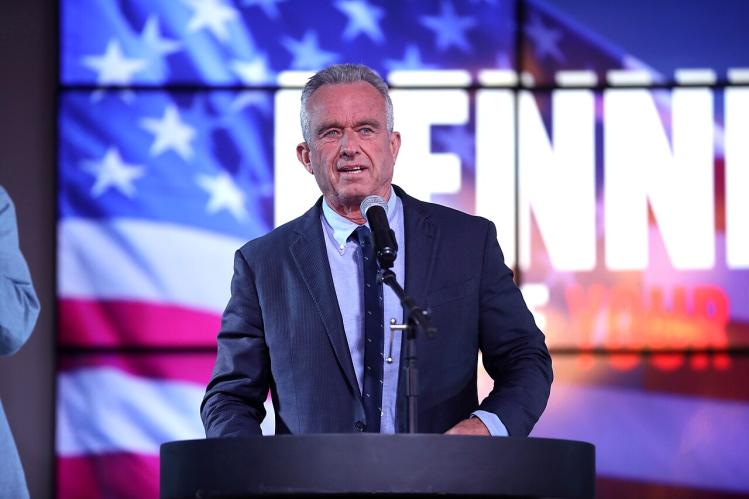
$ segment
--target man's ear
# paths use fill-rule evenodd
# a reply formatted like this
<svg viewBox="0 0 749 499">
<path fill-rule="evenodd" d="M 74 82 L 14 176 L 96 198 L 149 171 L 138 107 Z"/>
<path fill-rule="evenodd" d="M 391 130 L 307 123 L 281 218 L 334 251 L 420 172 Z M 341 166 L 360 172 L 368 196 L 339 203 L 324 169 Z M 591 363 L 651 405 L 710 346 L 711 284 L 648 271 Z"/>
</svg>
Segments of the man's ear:
<svg viewBox="0 0 749 499">
<path fill-rule="evenodd" d="M 393 131 L 390 136 L 390 141 L 389 143 L 391 155 L 393 156 L 393 161 L 396 162 L 401 143 L 401 137 L 399 132 Z"/>
<path fill-rule="evenodd" d="M 306 142 L 303 142 L 298 144 L 296 149 L 297 157 L 299 161 L 305 168 L 310 174 L 314 174 L 311 163 L 310 158 L 310 150 Z"/>
</svg>

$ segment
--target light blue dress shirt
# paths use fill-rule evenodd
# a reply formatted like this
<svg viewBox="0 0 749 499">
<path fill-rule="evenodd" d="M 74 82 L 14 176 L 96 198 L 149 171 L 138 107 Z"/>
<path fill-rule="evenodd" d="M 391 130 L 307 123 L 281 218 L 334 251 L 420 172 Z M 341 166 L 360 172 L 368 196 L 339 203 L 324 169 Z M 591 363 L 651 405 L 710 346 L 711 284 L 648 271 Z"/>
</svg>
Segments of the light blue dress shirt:
<svg viewBox="0 0 749 499">
<path fill-rule="evenodd" d="M 348 237 L 359 226 L 338 214 L 324 201 L 322 205 L 321 225 L 325 236 L 326 250 L 346 335 L 357 380 L 361 391 L 363 383 L 364 355 L 363 332 L 363 291 L 362 280 L 363 271 L 358 253 L 359 245 Z M 384 286 L 383 292 L 384 306 L 384 358 L 382 409 L 380 427 L 382 433 L 396 433 L 395 419 L 401 342 L 401 331 L 391 332 L 389 325 L 392 317 L 399 324 L 403 322 L 404 316 L 403 309 L 397 296 L 388 286 Z M 405 288 L 405 247 L 403 205 L 392 188 L 387 203 L 387 214 L 390 227 L 394 232 L 398 246 L 398 254 L 392 270 L 396 275 L 399 283 Z M 497 415 L 486 411 L 474 411 L 473 416 L 480 418 L 493 436 L 507 436 L 508 432 Z"/>
</svg>

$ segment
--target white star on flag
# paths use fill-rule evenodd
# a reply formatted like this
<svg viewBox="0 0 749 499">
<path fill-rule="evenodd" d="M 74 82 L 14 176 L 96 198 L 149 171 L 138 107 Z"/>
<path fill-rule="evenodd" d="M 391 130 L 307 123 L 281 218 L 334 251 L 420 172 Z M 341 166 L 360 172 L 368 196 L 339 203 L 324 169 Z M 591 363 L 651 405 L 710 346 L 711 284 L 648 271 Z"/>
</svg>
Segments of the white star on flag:
<svg viewBox="0 0 749 499">
<path fill-rule="evenodd" d="M 173 104 L 167 106 L 161 119 L 145 118 L 141 120 L 141 127 L 153 133 L 154 135 L 154 140 L 149 152 L 152 156 L 156 156 L 167 150 L 174 150 L 185 160 L 191 159 L 193 152 L 190 140 L 194 138 L 196 132 L 194 128 L 181 121 L 177 107 Z"/>
<path fill-rule="evenodd" d="M 139 165 L 131 165 L 124 162 L 121 157 L 117 148 L 111 147 L 107 151 L 103 159 L 99 161 L 90 160 L 82 162 L 82 166 L 85 171 L 94 175 L 96 179 L 91 191 L 92 197 L 98 197 L 105 193 L 110 187 L 114 187 L 127 197 L 131 198 L 135 193 L 134 180 L 144 175 L 143 167 Z"/>
<path fill-rule="evenodd" d="M 422 61 L 420 51 L 417 45 L 411 44 L 406 47 L 403 59 L 399 60 L 393 59 L 389 59 L 385 60 L 384 65 L 389 71 L 404 70 L 409 70 L 430 69 L 438 67 L 433 64 L 427 64 Z"/>
<path fill-rule="evenodd" d="M 469 17 L 457 16 L 455 11 L 451 2 L 444 0 L 441 4 L 441 9 L 440 16 L 424 16 L 420 19 L 422 24 L 433 31 L 437 37 L 436 42 L 438 50 L 446 50 L 452 46 L 456 46 L 464 52 L 468 52 L 471 48 L 466 38 L 465 33 L 466 30 L 475 26 L 476 21 Z"/>
<path fill-rule="evenodd" d="M 244 0 L 243 4 L 247 6 L 260 6 L 268 18 L 276 19 L 280 13 L 276 4 L 286 0 Z"/>
<path fill-rule="evenodd" d="M 209 193 L 210 197 L 206 206 L 206 211 L 210 214 L 215 214 L 224 209 L 230 212 L 236 220 L 240 221 L 246 218 L 248 214 L 244 206 L 245 200 L 245 195 L 239 188 L 231 177 L 225 172 L 221 172 L 215 176 L 206 175 L 202 174 L 197 177 L 196 181 L 198 185 Z"/>
<path fill-rule="evenodd" d="M 350 18 L 343 34 L 344 40 L 352 40 L 361 33 L 365 34 L 372 40 L 381 44 L 384 40 L 384 36 L 379 26 L 379 21 L 384 15 L 384 9 L 370 5 L 364 0 L 342 0 L 335 3 L 337 8 Z"/>
<path fill-rule="evenodd" d="M 129 59 L 125 57 L 117 40 L 111 39 L 108 43 L 105 53 L 100 56 L 85 56 L 82 61 L 83 65 L 93 70 L 98 72 L 97 79 L 98 84 L 103 85 L 125 85 L 129 84 L 134 74 L 142 69 L 146 66 L 146 61 L 141 59 Z"/>
<path fill-rule="evenodd" d="M 162 37 L 160 31 L 158 18 L 155 14 L 148 18 L 141 34 L 141 38 L 148 47 L 159 55 L 167 55 L 179 51 L 181 48 L 181 43 L 175 40 Z"/>
<path fill-rule="evenodd" d="M 232 7 L 226 5 L 223 0 L 183 0 L 193 11 L 193 15 L 188 24 L 187 28 L 188 32 L 195 32 L 207 27 L 220 41 L 224 42 L 228 41 L 229 33 L 226 23 L 238 17 L 238 12 Z"/>
<path fill-rule="evenodd" d="M 250 90 L 239 92 L 237 95 L 232 101 L 229 108 L 232 113 L 236 113 L 241 111 L 247 107 L 252 106 L 258 109 L 265 115 L 270 115 L 273 111 L 272 103 L 267 93 L 263 91 Z"/>
<path fill-rule="evenodd" d="M 244 84 L 249 85 L 267 83 L 273 79 L 267 62 L 267 58 L 263 55 L 259 55 L 248 61 L 234 60 L 231 64 L 231 68 Z"/>
<path fill-rule="evenodd" d="M 564 60 L 564 56 L 558 45 L 562 35 L 561 31 L 545 26 L 538 16 L 534 16 L 530 24 L 526 25 L 526 31 L 528 35 L 534 42 L 536 56 L 540 59 L 550 56 L 554 59 L 560 62 Z"/>
<path fill-rule="evenodd" d="M 300 42 L 289 37 L 285 37 L 281 42 L 286 49 L 292 54 L 293 59 L 290 65 L 292 69 L 307 69 L 316 70 L 326 66 L 336 61 L 337 57 L 335 53 L 325 51 L 320 49 L 318 45 L 317 35 L 313 30 L 308 30 Z"/>
</svg>

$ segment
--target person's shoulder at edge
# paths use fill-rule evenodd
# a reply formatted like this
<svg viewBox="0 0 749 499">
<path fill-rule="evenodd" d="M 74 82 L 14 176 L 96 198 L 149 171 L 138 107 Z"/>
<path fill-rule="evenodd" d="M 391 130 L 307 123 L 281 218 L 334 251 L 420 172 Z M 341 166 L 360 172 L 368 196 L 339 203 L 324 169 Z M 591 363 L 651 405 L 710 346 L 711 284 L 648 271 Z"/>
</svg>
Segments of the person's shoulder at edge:
<svg viewBox="0 0 749 499">
<path fill-rule="evenodd" d="M 406 197 L 406 203 L 411 204 L 415 208 L 434 218 L 452 222 L 456 222 L 466 227 L 479 227 L 483 228 L 492 223 L 489 219 L 481 216 L 469 214 L 460 210 L 436 203 L 420 200 L 410 196 L 402 189 L 394 185 L 397 195 L 402 198 Z"/>
<path fill-rule="evenodd" d="M 13 202 L 8 193 L 2 185 L 0 185 L 0 215 L 4 214 L 8 207 L 13 207 Z"/>
<path fill-rule="evenodd" d="M 278 248 L 285 244 L 288 245 L 296 238 L 298 233 L 309 219 L 321 210 L 322 197 L 320 197 L 314 205 L 306 212 L 298 217 L 283 224 L 273 229 L 267 233 L 251 240 L 245 243 L 239 250 L 246 257 L 252 255 L 258 258 L 265 256 L 273 257 L 277 256 Z"/>
<path fill-rule="evenodd" d="M 25 344 L 32 332 L 39 314 L 40 304 L 33 286 L 27 265 L 19 247 L 17 223 L 14 205 L 10 196 L 4 188 L 0 185 L 0 282 L 0 339 L 0 355 L 4 356 L 13 355 Z"/>
</svg>

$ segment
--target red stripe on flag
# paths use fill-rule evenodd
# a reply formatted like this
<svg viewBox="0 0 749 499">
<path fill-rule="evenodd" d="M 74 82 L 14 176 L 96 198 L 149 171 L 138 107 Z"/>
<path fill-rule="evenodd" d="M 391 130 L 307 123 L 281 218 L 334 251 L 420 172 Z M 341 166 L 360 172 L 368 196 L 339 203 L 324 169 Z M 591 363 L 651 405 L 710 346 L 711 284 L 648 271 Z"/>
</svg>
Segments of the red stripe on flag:
<svg viewBox="0 0 749 499">
<path fill-rule="evenodd" d="M 104 498 L 108 499 L 127 498 L 157 498 L 159 494 L 159 456 L 125 453 L 111 453 L 105 454 L 57 458 L 57 499 L 93 499 Z"/>
<path fill-rule="evenodd" d="M 160 381 L 178 381 L 195 383 L 205 387 L 210 379 L 216 356 L 215 352 L 205 353 L 153 353 L 139 352 L 135 354 L 121 353 L 100 353 L 65 355 L 59 356 L 58 374 L 80 369 L 110 367 L 138 377 L 156 379 Z"/>
<path fill-rule="evenodd" d="M 58 499 L 78 499 L 157 498 L 159 494 L 159 456 L 124 453 L 107 454 L 57 458 L 57 471 Z M 637 497 L 644 499 L 660 499 L 674 497 L 697 499 L 732 499 L 747 496 L 740 494 L 627 480 L 598 475 L 596 482 L 596 496 L 613 499 Z"/>
<path fill-rule="evenodd" d="M 94 347 L 162 347 L 168 346 L 215 347 L 217 333 L 220 326 L 220 315 L 212 313 L 204 312 L 180 306 L 121 300 L 92 300 L 64 298 L 59 300 L 59 342 L 61 346 Z"/>
<path fill-rule="evenodd" d="M 694 488 L 628 480 L 598 475 L 596 481 L 596 497 L 611 499 L 629 499 L 633 498 L 644 499 L 668 499 L 672 498 L 689 499 L 732 499 L 747 498 L 746 494 Z"/>
</svg>

